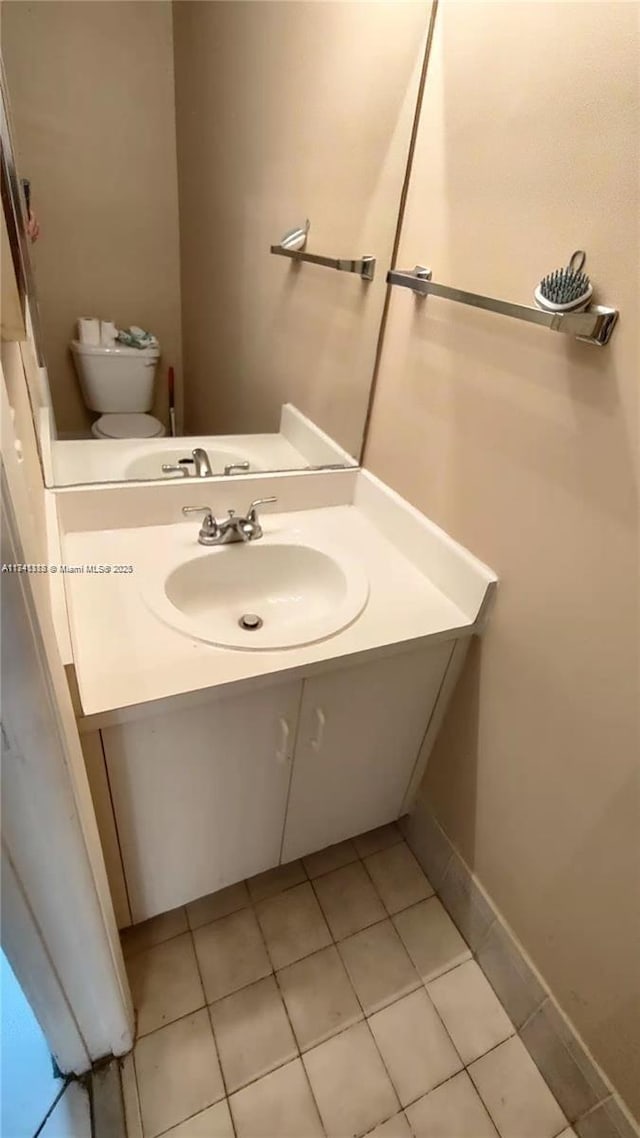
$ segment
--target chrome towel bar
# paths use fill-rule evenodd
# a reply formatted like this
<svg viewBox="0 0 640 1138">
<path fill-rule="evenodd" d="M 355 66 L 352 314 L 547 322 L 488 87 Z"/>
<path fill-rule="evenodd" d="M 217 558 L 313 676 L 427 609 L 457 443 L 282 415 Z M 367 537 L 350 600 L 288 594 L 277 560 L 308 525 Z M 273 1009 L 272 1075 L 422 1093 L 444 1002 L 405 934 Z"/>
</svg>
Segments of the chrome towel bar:
<svg viewBox="0 0 640 1138">
<path fill-rule="evenodd" d="M 556 313 L 529 306 L 509 302 L 469 292 L 434 282 L 430 269 L 418 265 L 412 270 L 390 270 L 387 275 L 387 283 L 409 289 L 421 296 L 432 295 L 546 327 L 552 330 L 575 336 L 578 340 L 602 346 L 608 343 L 618 316 L 618 310 L 597 305 L 593 305 L 584 311 Z"/>
<path fill-rule="evenodd" d="M 358 274 L 363 280 L 370 281 L 374 279 L 376 263 L 376 257 L 367 256 L 357 259 L 334 258 L 306 252 L 306 244 L 311 222 L 307 219 L 303 225 L 287 232 L 278 244 L 270 246 L 271 254 L 287 257 L 298 262 L 305 262 L 331 268 L 338 271 Z"/>
</svg>

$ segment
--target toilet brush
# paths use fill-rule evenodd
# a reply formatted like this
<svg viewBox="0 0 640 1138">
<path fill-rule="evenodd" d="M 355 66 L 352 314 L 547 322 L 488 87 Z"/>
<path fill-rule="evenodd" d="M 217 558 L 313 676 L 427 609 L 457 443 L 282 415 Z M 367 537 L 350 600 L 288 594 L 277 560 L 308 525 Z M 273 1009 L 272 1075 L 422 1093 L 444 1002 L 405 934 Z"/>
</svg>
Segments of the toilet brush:
<svg viewBox="0 0 640 1138">
<path fill-rule="evenodd" d="M 172 437 L 176 437 L 175 401 L 174 386 L 175 388 L 174 369 L 171 365 L 168 369 L 168 389 L 169 409 L 170 431 Z"/>
</svg>

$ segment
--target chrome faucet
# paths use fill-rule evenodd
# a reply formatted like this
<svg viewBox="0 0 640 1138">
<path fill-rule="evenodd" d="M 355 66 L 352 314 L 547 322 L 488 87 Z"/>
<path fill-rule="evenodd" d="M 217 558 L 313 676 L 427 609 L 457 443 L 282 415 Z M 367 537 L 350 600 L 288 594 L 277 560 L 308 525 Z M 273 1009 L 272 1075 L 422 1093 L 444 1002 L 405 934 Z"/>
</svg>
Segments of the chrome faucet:
<svg viewBox="0 0 640 1138">
<path fill-rule="evenodd" d="M 277 497 L 268 497 L 253 501 L 245 517 L 237 515 L 234 510 L 229 509 L 227 518 L 220 522 L 216 520 L 210 507 L 183 507 L 182 511 L 185 516 L 195 513 L 204 513 L 204 518 L 198 536 L 198 543 L 207 546 L 215 546 L 240 542 L 248 542 L 256 540 L 263 536 L 263 530 L 257 515 L 257 506 L 277 502 Z"/>
<path fill-rule="evenodd" d="M 195 463 L 195 477 L 208 477 L 214 475 L 207 452 L 202 448 L 199 447 L 192 450 L 192 456 Z"/>
</svg>

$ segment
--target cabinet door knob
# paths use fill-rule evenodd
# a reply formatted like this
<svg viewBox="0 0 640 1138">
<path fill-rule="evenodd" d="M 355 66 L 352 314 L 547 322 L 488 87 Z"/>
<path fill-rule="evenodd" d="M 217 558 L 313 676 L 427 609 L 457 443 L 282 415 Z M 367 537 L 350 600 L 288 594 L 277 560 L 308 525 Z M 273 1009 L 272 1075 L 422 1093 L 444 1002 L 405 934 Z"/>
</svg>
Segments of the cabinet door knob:
<svg viewBox="0 0 640 1138">
<path fill-rule="evenodd" d="M 311 747 L 314 752 L 319 752 L 322 746 L 326 719 L 324 712 L 321 708 L 316 708 L 315 714 L 316 716 L 316 730 L 314 738 L 311 741 Z"/>
<path fill-rule="evenodd" d="M 280 745 L 276 750 L 275 754 L 276 762 L 280 765 L 284 765 L 288 760 L 288 746 L 290 734 L 290 728 L 288 722 L 284 717 L 279 717 L 280 737 Z"/>
</svg>

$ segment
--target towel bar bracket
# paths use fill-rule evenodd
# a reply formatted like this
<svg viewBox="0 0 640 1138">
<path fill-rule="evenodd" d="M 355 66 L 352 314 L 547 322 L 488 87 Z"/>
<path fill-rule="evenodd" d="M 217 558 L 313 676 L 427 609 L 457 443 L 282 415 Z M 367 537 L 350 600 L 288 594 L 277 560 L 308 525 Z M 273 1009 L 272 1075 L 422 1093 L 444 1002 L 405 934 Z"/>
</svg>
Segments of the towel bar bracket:
<svg viewBox="0 0 640 1138">
<path fill-rule="evenodd" d="M 275 255 L 283 256 L 300 263 L 309 263 L 331 268 L 338 271 L 356 274 L 366 281 L 373 281 L 375 274 L 376 258 L 371 256 L 364 256 L 358 259 L 335 258 L 307 252 L 306 246 L 310 225 L 308 218 L 304 224 L 287 232 L 278 244 L 270 246 L 270 252 Z"/>
</svg>

